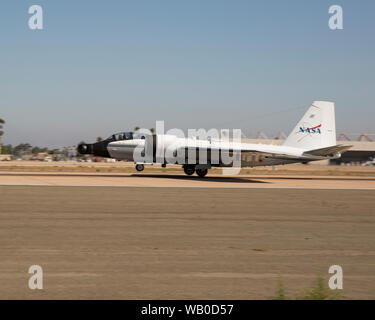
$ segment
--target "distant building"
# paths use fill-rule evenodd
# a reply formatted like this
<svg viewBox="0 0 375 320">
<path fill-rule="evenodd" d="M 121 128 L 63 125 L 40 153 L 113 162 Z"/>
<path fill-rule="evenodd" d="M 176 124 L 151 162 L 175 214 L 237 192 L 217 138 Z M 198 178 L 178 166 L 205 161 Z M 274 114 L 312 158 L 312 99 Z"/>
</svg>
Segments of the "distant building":
<svg viewBox="0 0 375 320">
<path fill-rule="evenodd" d="M 10 161 L 12 160 L 12 156 L 8 154 L 0 154 L 0 161 Z"/>
<path fill-rule="evenodd" d="M 51 158 L 49 154 L 46 152 L 39 152 L 41 153 L 37 153 L 37 155 L 35 157 L 36 160 L 40 160 L 41 161 L 45 160 L 45 158 L 49 157 Z"/>
</svg>

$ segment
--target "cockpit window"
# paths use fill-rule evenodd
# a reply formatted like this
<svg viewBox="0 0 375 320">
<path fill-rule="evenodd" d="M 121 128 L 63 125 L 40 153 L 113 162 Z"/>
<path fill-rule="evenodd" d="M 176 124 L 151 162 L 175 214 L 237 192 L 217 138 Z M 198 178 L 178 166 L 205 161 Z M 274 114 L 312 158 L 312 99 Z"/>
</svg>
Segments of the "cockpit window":
<svg viewBox="0 0 375 320">
<path fill-rule="evenodd" d="M 120 133 L 114 134 L 107 139 L 115 141 L 128 140 L 132 140 L 133 138 L 133 132 L 123 132 L 125 133 Z"/>
<path fill-rule="evenodd" d="M 133 139 L 133 133 L 131 132 L 127 132 L 125 133 L 124 134 L 124 140 L 129 140 Z"/>
</svg>

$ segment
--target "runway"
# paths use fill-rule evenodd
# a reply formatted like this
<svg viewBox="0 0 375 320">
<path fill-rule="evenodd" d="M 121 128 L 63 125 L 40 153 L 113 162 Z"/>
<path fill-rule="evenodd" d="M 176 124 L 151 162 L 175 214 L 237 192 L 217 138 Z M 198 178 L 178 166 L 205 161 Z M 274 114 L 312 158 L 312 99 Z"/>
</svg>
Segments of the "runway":
<svg viewBox="0 0 375 320">
<path fill-rule="evenodd" d="M 375 190 L 375 177 L 351 176 L 325 176 L 303 175 L 239 175 L 235 176 L 215 175 L 209 175 L 204 178 L 200 178 L 196 176 L 187 176 L 183 174 L 143 173 L 69 173 L 49 172 L 45 173 L 41 172 L 3 172 L 0 172 L 0 185 L 60 186 L 99 186 L 122 187 L 145 187 L 202 188 L 284 188 L 311 189 L 316 189 Z"/>
<path fill-rule="evenodd" d="M 298 298 L 303 290 L 312 288 L 319 274 L 328 282 L 328 268 L 332 265 L 341 265 L 344 273 L 344 289 L 340 294 L 347 299 L 375 299 L 375 227 L 374 206 L 375 192 L 371 190 L 333 190 L 334 183 L 340 187 L 359 184 L 364 188 L 372 189 L 373 179 L 330 178 L 326 177 L 293 179 L 269 177 L 210 177 L 206 180 L 175 175 L 168 177 L 161 175 L 144 176 L 105 174 L 20 174 L 0 173 L 0 298 L 58 299 L 272 299 L 277 289 L 278 277 L 281 276 L 290 298 Z M 40 264 L 44 273 L 44 289 L 40 291 L 28 289 L 28 267 Z M 324 190 L 307 188 L 310 183 L 323 185 Z M 95 185 L 116 183 L 116 187 Z M 71 186 L 81 184 L 88 186 Z"/>
</svg>

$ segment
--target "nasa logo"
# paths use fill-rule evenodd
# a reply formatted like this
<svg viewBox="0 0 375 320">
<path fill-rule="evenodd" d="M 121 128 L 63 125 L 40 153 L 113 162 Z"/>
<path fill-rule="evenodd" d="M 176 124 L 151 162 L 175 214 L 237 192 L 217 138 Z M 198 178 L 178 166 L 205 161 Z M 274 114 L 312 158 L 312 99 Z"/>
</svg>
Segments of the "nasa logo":
<svg viewBox="0 0 375 320">
<path fill-rule="evenodd" d="M 321 124 L 319 125 L 314 127 L 310 127 L 309 129 L 309 127 L 305 128 L 304 127 L 300 127 L 300 131 L 298 132 L 303 133 L 314 133 L 321 134 Z"/>
</svg>

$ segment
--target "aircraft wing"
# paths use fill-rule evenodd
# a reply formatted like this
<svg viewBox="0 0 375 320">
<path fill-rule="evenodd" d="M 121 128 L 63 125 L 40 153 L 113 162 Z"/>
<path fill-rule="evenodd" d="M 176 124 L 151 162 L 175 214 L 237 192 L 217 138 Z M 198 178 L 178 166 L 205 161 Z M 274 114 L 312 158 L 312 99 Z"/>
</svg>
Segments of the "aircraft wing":
<svg viewBox="0 0 375 320">
<path fill-rule="evenodd" d="M 195 151 L 198 160 L 199 155 L 199 151 L 207 152 L 207 157 L 210 158 L 212 152 L 218 152 L 220 155 L 222 151 L 227 153 L 232 157 L 234 153 L 239 152 L 241 153 L 241 158 L 248 158 L 254 155 L 258 157 L 265 158 L 269 158 L 283 160 L 299 160 L 303 161 L 309 158 L 306 156 L 299 156 L 290 154 L 277 150 L 271 152 L 259 145 L 259 149 L 250 148 L 234 148 L 212 147 L 185 147 L 185 154 L 187 158 L 189 151 Z"/>
</svg>

